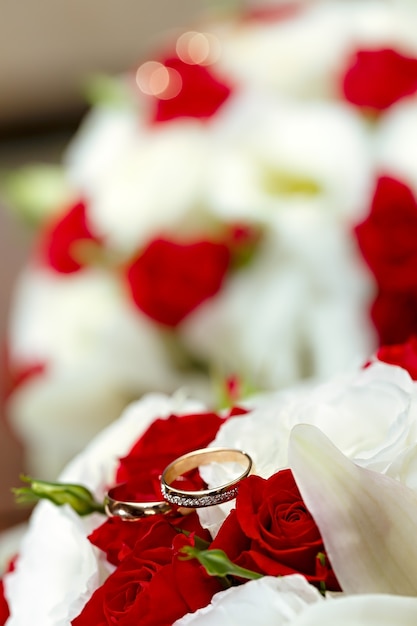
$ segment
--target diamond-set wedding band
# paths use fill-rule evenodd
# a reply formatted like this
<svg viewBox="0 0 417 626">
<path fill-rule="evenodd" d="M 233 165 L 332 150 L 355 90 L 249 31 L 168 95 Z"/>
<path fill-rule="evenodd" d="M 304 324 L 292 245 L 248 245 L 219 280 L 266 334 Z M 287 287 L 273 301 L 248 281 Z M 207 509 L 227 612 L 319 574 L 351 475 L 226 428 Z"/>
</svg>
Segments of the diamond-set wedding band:
<svg viewBox="0 0 417 626">
<path fill-rule="evenodd" d="M 116 496 L 120 485 L 114 487 L 108 491 L 104 499 L 104 506 L 106 514 L 112 518 L 116 517 L 126 521 L 134 521 L 158 514 L 166 514 L 179 507 L 179 513 L 191 512 L 192 509 L 211 506 L 232 500 L 236 497 L 240 482 L 250 474 L 253 465 L 251 457 L 247 453 L 240 450 L 229 448 L 213 448 L 200 449 L 180 456 L 166 467 L 161 477 L 161 490 L 164 500 L 148 502 L 118 500 Z M 174 481 L 189 471 L 211 463 L 232 463 L 242 465 L 244 469 L 238 476 L 229 482 L 214 488 L 201 490 L 183 490 L 173 486 Z"/>
<path fill-rule="evenodd" d="M 215 447 L 197 450 L 179 457 L 165 468 L 161 478 L 161 490 L 165 500 L 180 507 L 197 508 L 216 505 L 230 500 L 236 497 L 239 483 L 250 474 L 252 467 L 252 459 L 247 453 L 236 449 Z M 189 491 L 180 489 L 171 485 L 175 480 L 187 472 L 200 466 L 215 463 L 228 463 L 233 462 L 244 466 L 244 471 L 231 481 L 218 487 L 204 490 Z"/>
</svg>

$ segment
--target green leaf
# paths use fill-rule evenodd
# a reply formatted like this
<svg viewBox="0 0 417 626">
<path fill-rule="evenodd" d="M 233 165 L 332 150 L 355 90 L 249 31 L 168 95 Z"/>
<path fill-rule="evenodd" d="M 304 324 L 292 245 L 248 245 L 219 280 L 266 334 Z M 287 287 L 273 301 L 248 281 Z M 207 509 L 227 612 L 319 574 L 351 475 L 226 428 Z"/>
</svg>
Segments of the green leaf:
<svg viewBox="0 0 417 626">
<path fill-rule="evenodd" d="M 21 504 L 32 503 L 42 499 L 46 499 L 58 506 L 69 504 L 78 515 L 83 516 L 96 512 L 104 513 L 104 507 L 102 503 L 97 502 L 91 492 L 84 486 L 77 484 L 50 482 L 34 479 L 28 476 L 20 476 L 22 481 L 30 485 L 26 487 L 11 489 L 15 495 L 16 502 Z"/>
<path fill-rule="evenodd" d="M 250 580 L 255 580 L 263 577 L 262 575 L 256 572 L 246 569 L 234 564 L 227 556 L 225 552 L 219 549 L 207 550 L 199 550 L 198 548 L 190 546 L 184 546 L 181 551 L 183 552 L 186 558 L 196 558 L 205 569 L 209 575 L 223 578 L 229 576 L 234 576 Z"/>
</svg>

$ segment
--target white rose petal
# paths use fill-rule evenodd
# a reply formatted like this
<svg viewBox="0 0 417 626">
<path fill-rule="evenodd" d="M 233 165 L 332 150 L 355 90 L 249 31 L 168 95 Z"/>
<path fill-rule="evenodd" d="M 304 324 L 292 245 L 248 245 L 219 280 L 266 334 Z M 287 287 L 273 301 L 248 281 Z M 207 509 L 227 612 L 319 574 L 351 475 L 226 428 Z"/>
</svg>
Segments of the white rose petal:
<svg viewBox="0 0 417 626">
<path fill-rule="evenodd" d="M 82 520 L 69 508 L 58 508 L 48 502 L 42 502 L 32 515 L 29 528 L 22 541 L 15 571 L 5 576 L 4 580 L 6 597 L 9 605 L 11 616 L 7 622 L 8 626 L 26 626 L 30 624 L 38 624 L 44 626 L 70 626 L 71 621 L 79 612 L 87 599 L 99 584 L 99 568 L 95 550 L 86 538 L 86 529 Z"/>
<path fill-rule="evenodd" d="M 291 626 L 321 626 L 329 624 L 337 624 L 337 626 L 414 626 L 417 619 L 417 599 L 415 598 L 377 594 L 373 595 L 364 595 L 341 597 L 333 601 L 324 602 L 310 607 L 296 618 Z"/>
<path fill-rule="evenodd" d="M 379 168 L 382 174 L 387 174 L 410 186 L 415 195 L 417 195 L 417 174 L 415 166 L 417 158 L 417 97 L 413 96 L 405 99 L 396 104 L 385 114 L 376 137 L 376 149 Z"/>
<path fill-rule="evenodd" d="M 209 136 L 196 123 L 179 123 L 159 127 L 144 134 L 136 144 L 124 153 L 107 177 L 101 181 L 100 186 L 90 198 L 88 216 L 95 231 L 105 237 L 109 246 L 130 253 L 136 252 L 149 240 L 169 231 L 179 233 L 178 224 L 186 224 L 188 215 L 194 212 L 197 216 L 201 214 L 201 199 L 203 195 L 203 183 L 210 152 Z"/>
<path fill-rule="evenodd" d="M 263 626 L 292 625 L 297 615 L 303 612 L 308 606 L 324 601 L 317 590 L 306 582 L 305 578 L 299 575 L 293 575 L 280 578 L 264 577 L 258 580 L 248 582 L 243 585 L 216 594 L 213 598 L 211 604 L 176 621 L 173 626 L 216 626 L 220 624 L 224 626 L 251 626 L 255 623 L 259 623 Z"/>
<path fill-rule="evenodd" d="M 69 181 L 78 189 L 88 196 L 98 190 L 106 178 L 135 140 L 139 140 L 141 128 L 137 111 L 126 107 L 97 106 L 91 110 L 83 120 L 81 127 L 70 143 L 64 155 L 64 162 Z"/>
</svg>

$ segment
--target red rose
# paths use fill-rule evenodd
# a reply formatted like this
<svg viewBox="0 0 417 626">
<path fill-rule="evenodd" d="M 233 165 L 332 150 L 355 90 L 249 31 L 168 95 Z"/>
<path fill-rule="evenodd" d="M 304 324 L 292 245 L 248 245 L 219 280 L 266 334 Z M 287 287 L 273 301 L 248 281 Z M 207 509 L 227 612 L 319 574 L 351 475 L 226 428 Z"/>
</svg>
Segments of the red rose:
<svg viewBox="0 0 417 626">
<path fill-rule="evenodd" d="M 40 260 L 59 273 L 70 274 L 81 270 L 85 265 L 77 253 L 77 246 L 83 242 L 87 241 L 99 244 L 100 240 L 92 231 L 87 222 L 86 213 L 86 205 L 80 201 L 72 206 L 65 214 L 47 225 L 42 234 L 39 249 Z"/>
<path fill-rule="evenodd" d="M 380 361 L 399 366 L 408 371 L 408 372 L 413 380 L 417 380 L 417 336 L 411 336 L 407 342 L 388 346 L 383 346 L 379 348 L 376 354 L 376 358 Z"/>
<path fill-rule="evenodd" d="M 179 456 L 197 449 L 206 447 L 215 437 L 218 430 L 225 420 L 214 413 L 199 413 L 188 415 L 178 416 L 172 415 L 165 419 L 156 419 L 133 446 L 127 455 L 120 459 L 119 467 L 116 474 L 116 482 L 127 482 L 143 494 L 160 495 L 160 488 L 159 479 L 165 467 Z"/>
<path fill-rule="evenodd" d="M 152 319 L 167 326 L 175 327 L 190 313 L 207 299 L 215 295 L 220 289 L 230 264 L 230 253 L 228 247 L 221 243 L 206 241 L 188 244 L 181 244 L 163 239 L 156 239 L 145 248 L 127 269 L 127 277 L 132 297 L 138 308 Z"/>
<path fill-rule="evenodd" d="M 77 618 L 72 621 L 73 626 L 132 626 L 137 623 L 143 626 L 170 626 L 175 620 L 208 604 L 214 594 L 222 589 L 221 584 L 214 578 L 208 575 L 196 560 L 183 560 L 178 557 L 178 550 L 184 545 L 193 545 L 193 540 L 177 533 L 161 515 L 149 530 L 135 545 L 133 550 L 93 595 Z"/>
<path fill-rule="evenodd" d="M 417 204 L 412 192 L 405 184 L 391 177 L 383 176 L 378 180 L 369 215 L 355 230 L 360 249 L 365 259 L 373 273 L 381 289 L 407 292 L 411 288 L 417 290 Z"/>
<path fill-rule="evenodd" d="M 161 98 L 155 98 L 155 108 L 153 118 L 153 122 L 162 122 L 183 117 L 203 119 L 207 119 L 213 116 L 230 95 L 232 89 L 217 78 L 209 68 L 198 64 L 187 63 L 176 57 L 170 57 L 163 62 L 164 66 L 172 70 L 177 78 L 178 84 L 175 95 L 165 98 L 163 93 Z"/>
<path fill-rule="evenodd" d="M 0 579 L 0 626 L 5 626 L 10 615 L 8 604 L 5 595 L 4 584 L 2 579 Z M 14 556 L 8 563 L 6 569 L 6 573 L 12 572 L 14 570 L 16 561 L 18 557 Z"/>
<path fill-rule="evenodd" d="M 128 523 L 119 518 L 110 518 L 90 534 L 88 538 L 91 543 L 103 551 L 106 555 L 108 561 L 114 565 L 119 565 L 133 550 L 137 542 L 150 532 L 155 524 L 159 524 L 160 515 L 156 515 L 150 517 L 141 519 L 133 523 Z M 196 510 L 186 515 L 172 514 L 164 516 L 164 520 L 170 527 L 170 533 L 175 530 L 175 533 L 182 532 L 191 533 L 196 535 L 205 541 L 210 542 L 210 534 L 206 530 L 202 528 Z"/>
<path fill-rule="evenodd" d="M 7 620 L 10 615 L 9 610 L 8 604 L 4 594 L 4 585 L 2 580 L 0 578 L 0 626 L 5 626 Z"/>
<path fill-rule="evenodd" d="M 257 476 L 249 476 L 240 486 L 236 501 L 236 505 L 224 522 L 210 547 L 223 549 L 230 559 L 238 565 L 265 575 L 280 576 L 298 573 L 304 575 L 309 582 L 316 585 L 324 584 L 328 590 L 338 590 L 339 586 L 324 554 L 324 545 L 318 529 L 311 515 L 306 508 L 290 470 L 282 470 L 266 480 Z"/>
<path fill-rule="evenodd" d="M 361 252 L 376 279 L 378 290 L 371 309 L 371 318 L 378 333 L 381 344 L 401 343 L 417 330 L 417 203 L 412 192 L 404 183 L 385 175 L 378 180 L 370 212 L 367 218 L 355 228 L 355 232 Z"/>
<path fill-rule="evenodd" d="M 404 56 L 393 49 L 382 49 L 380 50 L 358 50 L 350 61 L 343 79 L 343 92 L 348 101 L 358 106 L 369 108 L 379 111 L 383 111 L 402 98 L 417 92 L 417 59 Z"/>
<path fill-rule="evenodd" d="M 156 572 L 171 562 L 172 556 L 172 541 L 176 533 L 162 517 L 152 527 L 152 532 L 145 534 L 137 544 L 137 549 L 110 575 L 102 586 L 97 589 L 80 614 L 72 623 L 75 626 L 92 625 L 97 626 L 107 624 L 121 624 L 129 625 L 139 623 L 139 608 L 142 592 Z"/>
</svg>

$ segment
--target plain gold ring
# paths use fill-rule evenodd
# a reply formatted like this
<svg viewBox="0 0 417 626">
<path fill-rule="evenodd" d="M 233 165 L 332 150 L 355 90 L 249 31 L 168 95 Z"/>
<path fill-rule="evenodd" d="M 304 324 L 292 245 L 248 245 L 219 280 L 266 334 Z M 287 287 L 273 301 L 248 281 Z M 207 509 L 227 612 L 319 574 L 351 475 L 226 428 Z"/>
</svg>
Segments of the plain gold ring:
<svg viewBox="0 0 417 626">
<path fill-rule="evenodd" d="M 106 514 L 110 517 L 118 517 L 125 521 L 133 521 L 159 514 L 167 514 L 172 510 L 172 506 L 165 500 L 159 501 L 142 502 L 136 501 L 125 501 L 116 499 L 115 494 L 120 485 L 117 485 L 108 491 L 104 499 L 104 507 Z"/>
</svg>

